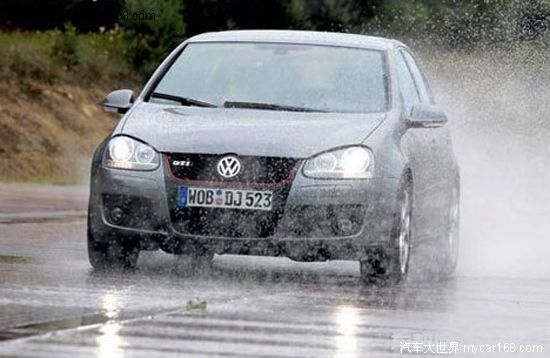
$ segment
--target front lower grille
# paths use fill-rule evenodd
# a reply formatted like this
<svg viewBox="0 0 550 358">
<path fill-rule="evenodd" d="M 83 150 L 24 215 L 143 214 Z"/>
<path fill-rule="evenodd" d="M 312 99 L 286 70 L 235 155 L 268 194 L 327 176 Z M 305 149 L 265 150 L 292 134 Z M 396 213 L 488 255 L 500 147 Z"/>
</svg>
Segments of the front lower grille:
<svg viewBox="0 0 550 358">
<path fill-rule="evenodd" d="M 175 178 L 188 181 L 211 181 L 234 182 L 253 185 L 256 184 L 268 184 L 273 185 L 288 181 L 292 176 L 300 161 L 292 158 L 276 157 L 242 156 L 236 156 L 240 162 L 241 166 L 240 172 L 235 176 L 229 179 L 225 178 L 218 172 L 217 168 L 219 161 L 226 155 L 169 153 L 165 155 L 165 161 L 171 172 Z"/>
<path fill-rule="evenodd" d="M 179 208 L 172 211 L 172 221 L 176 231 L 186 234 L 205 236 L 241 238 L 264 238 L 272 236 L 276 226 L 282 214 L 282 211 L 261 212 L 246 210 L 211 208 Z"/>
</svg>

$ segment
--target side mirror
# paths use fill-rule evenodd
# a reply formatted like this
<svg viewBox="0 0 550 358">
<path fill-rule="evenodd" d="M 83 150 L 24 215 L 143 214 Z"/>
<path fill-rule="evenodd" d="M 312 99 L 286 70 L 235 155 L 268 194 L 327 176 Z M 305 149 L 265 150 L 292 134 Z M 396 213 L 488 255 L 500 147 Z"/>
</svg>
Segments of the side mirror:
<svg viewBox="0 0 550 358">
<path fill-rule="evenodd" d="M 441 127 L 447 123 L 447 117 L 443 110 L 441 110 L 438 106 L 429 104 L 418 104 L 413 106 L 411 113 L 408 119 L 409 126 L 412 128 L 430 128 Z"/>
<path fill-rule="evenodd" d="M 127 112 L 133 104 L 134 100 L 134 92 L 129 89 L 120 89 L 112 92 L 108 94 L 103 103 L 103 107 L 105 111 L 109 112 L 122 114 Z"/>
</svg>

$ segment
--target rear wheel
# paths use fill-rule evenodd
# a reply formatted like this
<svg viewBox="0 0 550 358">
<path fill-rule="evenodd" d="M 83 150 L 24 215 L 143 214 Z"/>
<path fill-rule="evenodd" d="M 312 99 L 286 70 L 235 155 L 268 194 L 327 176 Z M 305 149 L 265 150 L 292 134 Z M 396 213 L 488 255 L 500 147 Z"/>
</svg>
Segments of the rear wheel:
<svg viewBox="0 0 550 358">
<path fill-rule="evenodd" d="M 398 207 L 396 211 L 392 233 L 392 247 L 384 252 L 372 254 L 364 260 L 360 261 L 361 278 L 367 282 L 385 281 L 397 282 L 402 281 L 406 276 L 408 272 L 410 256 L 411 236 L 412 204 L 412 193 L 410 180 L 405 180 L 402 185 L 398 196 Z"/>
<path fill-rule="evenodd" d="M 458 187 L 453 188 L 451 202 L 449 206 L 448 223 L 445 237 L 442 243 L 442 250 L 443 265 L 442 269 L 445 276 L 449 276 L 453 274 L 457 266 L 459 251 L 459 233 L 460 211 L 460 195 Z"/>
<path fill-rule="evenodd" d="M 115 240 L 111 242 L 105 242 L 97 241 L 88 230 L 88 255 L 89 261 L 93 268 L 98 270 L 115 269 L 133 269 L 137 266 L 137 262 L 139 257 L 139 248 L 137 245 Z"/>
</svg>

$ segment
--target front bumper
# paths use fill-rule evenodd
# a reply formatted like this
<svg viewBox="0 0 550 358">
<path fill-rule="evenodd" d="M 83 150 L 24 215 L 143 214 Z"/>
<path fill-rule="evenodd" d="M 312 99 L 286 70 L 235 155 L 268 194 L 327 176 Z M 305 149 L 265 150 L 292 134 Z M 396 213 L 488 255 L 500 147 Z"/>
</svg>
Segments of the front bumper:
<svg viewBox="0 0 550 358">
<path fill-rule="evenodd" d="M 172 204 L 175 199 L 173 195 L 179 183 L 165 176 L 165 170 L 162 166 L 156 170 L 149 172 L 136 172 L 99 167 L 93 177 L 89 211 L 89 227 L 95 239 L 107 241 L 120 239 L 139 240 L 143 249 L 160 247 L 167 251 L 177 253 L 189 253 L 209 251 L 221 254 L 232 254 L 286 256 L 296 260 L 313 261 L 331 259 L 360 259 L 368 250 L 388 247 L 396 205 L 399 180 L 392 178 L 356 180 L 317 180 L 304 177 L 299 170 L 286 190 L 280 217 L 275 228 L 264 237 L 260 235 L 246 236 L 223 236 L 211 231 L 206 235 L 184 233 L 174 220 Z M 350 226 L 349 208 L 355 217 L 360 212 L 360 218 L 355 218 L 355 226 Z M 328 214 L 330 223 L 324 222 L 319 212 Z M 347 229 L 340 230 L 337 223 L 343 224 Z M 117 215 L 112 212 L 115 207 L 120 209 Z"/>
</svg>

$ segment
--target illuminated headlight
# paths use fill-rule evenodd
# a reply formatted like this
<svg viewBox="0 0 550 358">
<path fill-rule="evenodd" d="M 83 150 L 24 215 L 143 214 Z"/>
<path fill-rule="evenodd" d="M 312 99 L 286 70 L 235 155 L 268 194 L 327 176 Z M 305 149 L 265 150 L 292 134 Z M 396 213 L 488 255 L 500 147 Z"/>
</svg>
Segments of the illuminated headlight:
<svg viewBox="0 0 550 358">
<path fill-rule="evenodd" d="M 372 153 L 368 148 L 360 146 L 354 146 L 320 154 L 306 161 L 302 171 L 306 177 L 324 179 L 352 179 L 367 178 L 371 176 L 374 162 Z"/>
<path fill-rule="evenodd" d="M 157 168 L 160 162 L 159 155 L 154 149 L 147 145 L 131 138 L 123 136 L 119 136 L 110 140 L 104 159 L 104 165 L 111 168 L 135 170 L 153 170 Z"/>
</svg>

